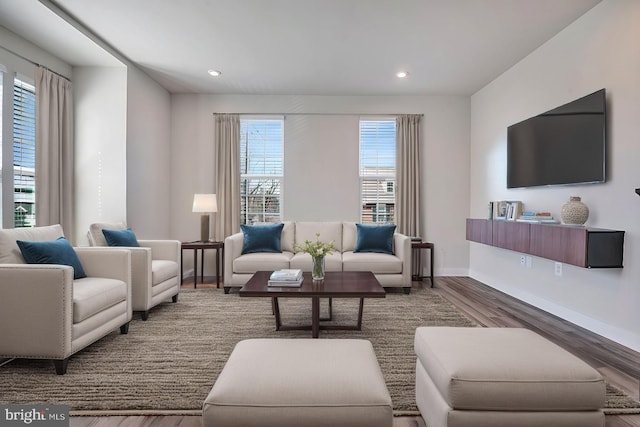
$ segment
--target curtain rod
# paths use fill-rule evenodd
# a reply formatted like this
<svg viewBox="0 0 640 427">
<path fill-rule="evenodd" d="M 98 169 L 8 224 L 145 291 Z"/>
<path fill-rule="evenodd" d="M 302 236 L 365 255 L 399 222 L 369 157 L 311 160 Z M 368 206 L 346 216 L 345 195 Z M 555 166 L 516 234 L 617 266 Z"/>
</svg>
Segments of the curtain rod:
<svg viewBox="0 0 640 427">
<path fill-rule="evenodd" d="M 305 116 L 303 115 L 318 116 L 322 115 L 329 116 L 396 116 L 406 114 L 404 113 L 339 113 L 258 113 L 244 112 L 240 113 L 222 112 L 214 112 L 213 115 L 237 114 L 242 115 L 251 115 L 272 116 L 270 115 L 279 116 Z M 416 114 L 414 115 L 424 116 L 424 114 Z"/>
<path fill-rule="evenodd" d="M 68 81 L 70 81 L 71 80 L 67 77 L 43 65 L 33 61 L 26 57 L 5 47 L 1 46 L 0 47 L 0 48 L 19 58 L 28 62 L 36 66 L 39 66 Z"/>
</svg>

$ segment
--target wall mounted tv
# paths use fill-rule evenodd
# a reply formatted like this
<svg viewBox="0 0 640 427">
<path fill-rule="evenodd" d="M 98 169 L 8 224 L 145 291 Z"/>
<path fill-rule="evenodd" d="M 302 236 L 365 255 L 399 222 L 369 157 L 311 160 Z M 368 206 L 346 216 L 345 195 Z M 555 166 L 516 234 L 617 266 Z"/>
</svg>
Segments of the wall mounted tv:
<svg viewBox="0 0 640 427">
<path fill-rule="evenodd" d="M 606 103 L 605 88 L 544 113 L 508 127 L 507 138 L 507 188 L 593 183 L 601 183 L 605 181 Z"/>
</svg>

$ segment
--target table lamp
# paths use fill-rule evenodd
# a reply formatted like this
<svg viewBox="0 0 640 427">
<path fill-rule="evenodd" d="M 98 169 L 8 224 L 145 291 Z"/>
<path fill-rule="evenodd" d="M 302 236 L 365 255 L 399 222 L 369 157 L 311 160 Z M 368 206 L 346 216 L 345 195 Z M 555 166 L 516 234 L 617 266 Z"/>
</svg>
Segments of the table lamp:
<svg viewBox="0 0 640 427">
<path fill-rule="evenodd" d="M 201 242 L 209 242 L 209 213 L 217 212 L 217 199 L 215 194 L 194 194 L 193 209 L 191 210 L 195 213 L 202 213 L 201 218 Z"/>
</svg>

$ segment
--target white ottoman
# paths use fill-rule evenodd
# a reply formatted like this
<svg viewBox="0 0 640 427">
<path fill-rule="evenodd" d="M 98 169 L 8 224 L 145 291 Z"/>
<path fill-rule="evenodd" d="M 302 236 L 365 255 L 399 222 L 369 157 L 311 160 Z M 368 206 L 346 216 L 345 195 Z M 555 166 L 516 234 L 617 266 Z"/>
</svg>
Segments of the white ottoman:
<svg viewBox="0 0 640 427">
<path fill-rule="evenodd" d="M 559 427 L 603 427 L 605 419 L 602 410 L 605 398 L 605 383 L 600 374 L 584 362 L 558 346 L 529 330 L 517 328 L 479 328 L 421 327 L 416 330 L 414 346 L 417 355 L 416 374 L 416 402 L 428 427 L 505 427 L 509 426 L 528 427 L 550 426 Z"/>
<path fill-rule="evenodd" d="M 393 414 L 391 400 L 371 343 L 365 340 L 348 339 L 250 339 L 238 343 L 203 404 L 203 426 L 222 427 L 276 426 L 281 427 L 317 426 L 366 427 L 391 427 Z"/>
</svg>

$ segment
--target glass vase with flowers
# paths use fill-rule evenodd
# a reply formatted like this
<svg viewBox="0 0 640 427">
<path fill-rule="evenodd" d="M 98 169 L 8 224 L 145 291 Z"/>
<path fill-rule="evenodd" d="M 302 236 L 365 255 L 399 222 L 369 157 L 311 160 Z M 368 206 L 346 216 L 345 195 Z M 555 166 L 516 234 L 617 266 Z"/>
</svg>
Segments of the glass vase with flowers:
<svg viewBox="0 0 640 427">
<path fill-rule="evenodd" d="M 332 241 L 328 243 L 322 242 L 319 238 L 320 234 L 316 233 L 316 241 L 305 240 L 303 244 L 294 246 L 295 251 L 307 253 L 312 257 L 312 279 L 315 281 L 319 281 L 324 279 L 325 267 L 325 256 L 335 250 L 334 242 Z"/>
</svg>

